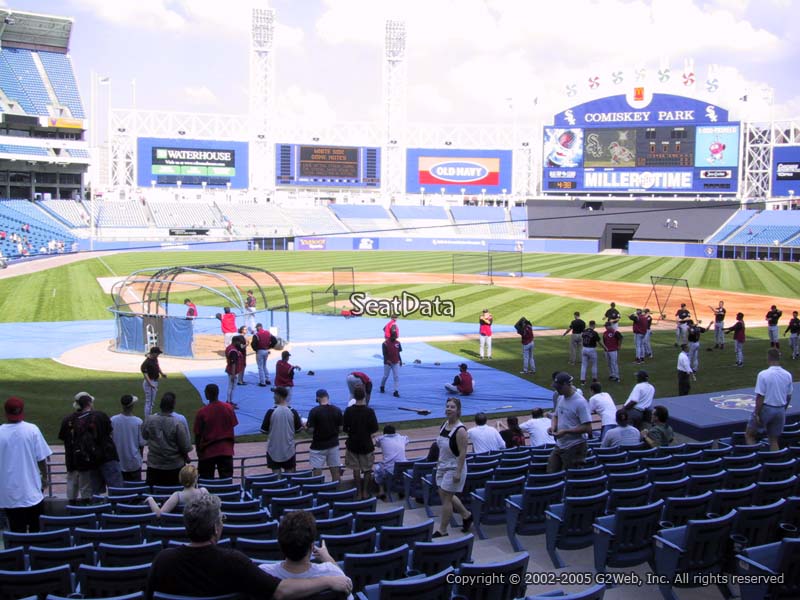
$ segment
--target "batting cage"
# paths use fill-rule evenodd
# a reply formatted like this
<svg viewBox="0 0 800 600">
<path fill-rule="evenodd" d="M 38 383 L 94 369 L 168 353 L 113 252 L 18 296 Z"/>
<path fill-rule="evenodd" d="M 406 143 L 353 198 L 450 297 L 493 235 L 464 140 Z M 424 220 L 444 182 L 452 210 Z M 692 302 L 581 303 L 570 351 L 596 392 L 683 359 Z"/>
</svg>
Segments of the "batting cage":
<svg viewBox="0 0 800 600">
<path fill-rule="evenodd" d="M 644 305 L 646 308 L 652 300 L 658 305 L 656 313 L 661 320 L 672 321 L 677 321 L 676 314 L 682 304 L 686 304 L 687 309 L 691 311 L 692 318 L 696 320 L 697 316 L 689 284 L 687 279 L 661 276 L 650 276 L 652 288 Z"/>
<path fill-rule="evenodd" d="M 483 252 L 454 254 L 452 258 L 452 283 L 471 284 L 482 284 L 493 285 L 497 277 L 523 277 L 523 252 L 513 242 L 508 245 L 490 245 L 487 251 Z"/>
<path fill-rule="evenodd" d="M 116 335 L 113 351 L 142 354 L 154 346 L 160 347 L 164 355 L 189 358 L 216 358 L 224 348 L 221 321 L 226 308 L 234 317 L 236 327 L 245 326 L 251 334 L 258 322 L 285 341 L 289 340 L 289 304 L 286 292 L 279 279 L 271 272 L 255 267 L 225 263 L 217 264 L 145 269 L 137 271 L 113 285 L 111 294 L 114 305 L 108 309 L 115 315 Z"/>
<path fill-rule="evenodd" d="M 354 267 L 331 267 L 331 284 L 324 290 L 311 291 L 311 313 L 318 315 L 339 315 L 344 310 L 351 309 L 350 296 L 355 290 Z"/>
</svg>

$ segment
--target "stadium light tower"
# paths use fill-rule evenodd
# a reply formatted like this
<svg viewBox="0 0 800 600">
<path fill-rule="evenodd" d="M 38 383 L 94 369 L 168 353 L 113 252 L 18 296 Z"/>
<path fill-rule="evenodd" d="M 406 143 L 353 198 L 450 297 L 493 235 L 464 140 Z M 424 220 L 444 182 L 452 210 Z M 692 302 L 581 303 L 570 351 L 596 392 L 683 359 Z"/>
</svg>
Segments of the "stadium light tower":
<svg viewBox="0 0 800 600">
<path fill-rule="evenodd" d="M 406 25 L 404 21 L 387 19 L 385 23 L 385 33 L 383 71 L 384 117 L 383 130 L 383 155 L 382 159 L 383 169 L 383 188 L 388 198 L 398 198 L 403 192 L 403 185 L 405 178 L 405 149 L 407 141 L 405 133 L 407 105 L 406 106 L 407 76 L 406 45 Z"/>
<path fill-rule="evenodd" d="M 250 187 L 257 189 L 263 194 L 272 187 L 275 180 L 274 173 L 275 166 L 274 149 L 274 141 L 270 131 L 271 122 L 274 117 L 274 54 L 273 50 L 275 17 L 275 11 L 271 9 L 253 8 L 251 22 L 250 93 L 250 118 L 253 125 L 250 143 Z"/>
</svg>

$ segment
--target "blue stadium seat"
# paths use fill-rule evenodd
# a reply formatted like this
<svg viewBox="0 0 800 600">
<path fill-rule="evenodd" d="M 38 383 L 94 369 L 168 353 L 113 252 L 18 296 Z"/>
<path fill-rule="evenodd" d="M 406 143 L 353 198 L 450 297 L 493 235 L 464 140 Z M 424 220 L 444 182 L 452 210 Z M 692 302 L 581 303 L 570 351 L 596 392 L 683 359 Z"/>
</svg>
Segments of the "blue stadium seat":
<svg viewBox="0 0 800 600">
<path fill-rule="evenodd" d="M 522 493 L 526 480 L 526 475 L 521 475 L 513 479 L 491 480 L 486 482 L 485 487 L 475 490 L 471 495 L 471 501 L 469 507 L 471 514 L 474 519 L 474 525 L 480 539 L 487 539 L 481 525 L 497 525 L 506 522 L 506 512 L 505 499 L 510 496 Z"/>
<path fill-rule="evenodd" d="M 704 459 L 700 461 L 692 461 L 685 463 L 686 475 L 711 475 L 724 470 L 723 462 L 720 457 L 713 459 Z"/>
<path fill-rule="evenodd" d="M 362 591 L 368 585 L 378 583 L 383 580 L 396 580 L 405 578 L 409 559 L 409 546 L 404 544 L 396 548 L 380 552 L 373 552 L 360 554 L 348 552 L 344 554 L 342 571 L 352 580 L 354 592 Z"/>
<path fill-rule="evenodd" d="M 331 517 L 335 517 L 350 513 L 354 514 L 357 512 L 375 512 L 377 505 L 377 498 L 368 498 L 368 499 L 352 501 L 334 501 L 331 505 Z"/>
<path fill-rule="evenodd" d="M 141 527 L 137 525 L 114 529 L 99 529 L 95 530 L 91 529 L 76 528 L 73 533 L 73 540 L 75 544 L 91 543 L 96 546 L 100 543 L 109 543 L 121 545 L 127 544 L 132 545 L 142 543 L 142 531 Z"/>
<path fill-rule="evenodd" d="M 118 515 L 140 515 L 147 514 L 154 516 L 151 509 L 148 504 L 131 504 L 119 503 L 113 508 L 113 512 Z M 104 510 L 101 514 L 105 514 L 112 513 L 112 508 L 110 504 L 108 506 L 108 510 Z"/>
<path fill-rule="evenodd" d="M 70 529 L 65 528 L 60 530 L 34 533 L 23 533 L 7 531 L 3 531 L 3 542 L 5 548 L 23 547 L 27 553 L 29 546 L 46 547 L 68 547 L 71 543 L 71 534 Z"/>
<path fill-rule="evenodd" d="M 401 506 L 381 512 L 358 512 L 354 513 L 354 532 L 360 532 L 374 527 L 379 533 L 384 526 L 398 527 L 403 525 L 405 508 Z"/>
<path fill-rule="evenodd" d="M 339 481 L 329 481 L 331 482 L 313 483 L 301 483 L 301 490 L 302 494 L 311 493 L 316 496 L 319 492 L 330 491 L 337 491 L 340 483 Z"/>
<path fill-rule="evenodd" d="M 599 584 L 581 592 L 569 593 L 558 590 L 532 596 L 526 596 L 525 600 L 547 600 L 551 598 L 557 598 L 560 600 L 603 600 L 607 588 L 605 584 Z"/>
<path fill-rule="evenodd" d="M 612 473 L 608 475 L 607 489 L 610 491 L 617 489 L 626 489 L 640 487 L 648 483 L 648 473 L 644 468 L 638 471 L 622 473 Z"/>
<path fill-rule="evenodd" d="M 732 510 L 744 506 L 752 506 L 756 488 L 756 484 L 753 483 L 746 487 L 733 489 L 717 489 L 712 491 L 712 498 L 709 507 L 709 512 L 720 515 L 729 513 Z"/>
<path fill-rule="evenodd" d="M 288 479 L 292 485 L 300 485 L 302 490 L 307 485 L 320 484 L 325 482 L 325 476 L 321 474 L 319 475 L 297 476 L 288 477 L 288 476 L 292 474 L 286 474 Z"/>
<path fill-rule="evenodd" d="M 712 497 L 712 492 L 708 491 L 700 495 L 683 497 L 670 497 L 666 498 L 661 518 L 664 522 L 664 527 L 675 527 L 683 525 L 691 519 L 704 519 L 709 511 L 709 504 Z"/>
<path fill-rule="evenodd" d="M 639 460 L 645 458 L 654 458 L 658 456 L 659 450 L 658 448 L 646 448 L 644 449 L 635 449 L 627 450 L 627 454 L 628 460 Z M 646 466 L 643 463 L 642 466 Z"/>
<path fill-rule="evenodd" d="M 256 511 L 260 509 L 260 504 L 259 500 L 255 500 L 249 499 L 250 500 L 230 501 L 223 501 L 221 504 L 221 511 L 229 516 L 230 513 L 251 512 Z"/>
<path fill-rule="evenodd" d="M 63 565 L 58 567 L 42 570 L 6 571 L 0 571 L 0 600 L 15 600 L 33 595 L 41 597 L 51 594 L 66 596 L 73 592 L 72 576 L 69 565 Z"/>
<path fill-rule="evenodd" d="M 432 462 L 415 462 L 411 468 L 410 472 L 406 470 L 403 474 L 405 500 L 407 508 L 415 508 L 412 502 L 413 497 L 422 498 L 422 477 L 427 475 L 430 476 L 438 463 Z"/>
<path fill-rule="evenodd" d="M 460 583 L 455 586 L 453 595 L 472 600 L 512 600 L 523 595 L 527 586 L 525 579 L 530 557 L 527 552 L 523 552 L 516 556 L 500 562 L 463 564 L 459 567 Z M 492 583 L 467 583 L 469 582 L 481 582 L 481 575 L 493 574 Z"/>
<path fill-rule="evenodd" d="M 565 481 L 565 491 L 564 496 L 578 497 L 595 495 L 604 491 L 607 489 L 608 475 L 601 475 L 596 477 L 580 479 L 572 479 L 570 478 Z"/>
<path fill-rule="evenodd" d="M 595 519 L 604 514 L 608 500 L 609 492 L 603 492 L 592 496 L 584 497 L 566 497 L 563 503 L 553 505 L 545 512 L 546 518 L 546 545 L 548 553 L 555 568 L 562 568 L 566 565 L 558 553 L 557 549 L 576 549 L 588 547 L 593 543 L 592 527 Z"/>
<path fill-rule="evenodd" d="M 653 484 L 649 483 L 642 486 L 634 488 L 622 488 L 609 491 L 609 499 L 606 511 L 607 514 L 613 514 L 617 508 L 641 506 L 648 504 L 653 488 Z"/>
<path fill-rule="evenodd" d="M 738 573 L 753 578 L 750 582 L 740 584 L 741 600 L 771 600 L 781 598 L 787 599 L 800 597 L 800 537 L 779 542 L 745 549 L 737 558 Z M 778 575 L 783 575 L 783 582 L 769 584 L 764 581 L 758 581 L 754 576 L 773 576 L 776 580 Z"/>
<path fill-rule="evenodd" d="M 758 482 L 754 497 L 754 503 L 758 505 L 769 504 L 779 499 L 795 495 L 797 492 L 798 478 L 795 474 L 790 477 L 781 481 Z"/>
<path fill-rule="evenodd" d="M 184 523 L 183 514 L 181 513 L 178 514 L 174 513 L 161 513 L 158 519 L 158 526 L 165 527 L 183 527 Z"/>
<path fill-rule="evenodd" d="M 262 488 L 256 485 L 254 485 L 252 489 L 252 493 L 257 493 L 263 507 L 268 509 L 273 499 L 281 496 L 282 498 L 301 496 L 301 489 L 299 485 L 294 485 L 278 487 L 268 487 Z"/>
<path fill-rule="evenodd" d="M 148 525 L 145 529 L 145 538 L 148 543 L 155 542 L 160 542 L 165 548 L 171 540 L 178 540 L 182 542 L 188 542 L 189 538 L 185 528 L 181 527 L 160 526 Z M 228 538 L 228 533 L 224 531 L 223 535 Z M 223 527 L 227 527 L 226 523 Z M 138 543 L 142 543 L 140 539 Z"/>
<path fill-rule="evenodd" d="M 145 527 L 156 523 L 156 515 L 151 512 L 140 514 L 123 514 L 101 513 L 99 520 L 99 524 L 100 528 L 122 528 L 136 525 L 140 527 L 143 533 Z"/>
<path fill-rule="evenodd" d="M 762 506 L 740 507 L 736 509 L 736 517 L 733 524 L 732 533 L 743 537 L 745 541 L 741 542 L 746 546 L 757 546 L 776 541 L 778 537 L 778 525 L 782 518 L 786 501 L 782 498 L 771 504 Z"/>
<path fill-rule="evenodd" d="M 92 529 L 97 527 L 97 517 L 92 513 L 81 515 L 55 516 L 43 515 L 39 517 L 40 531 L 48 531 L 57 530 L 65 528 L 73 529 L 77 527 L 88 528 Z"/>
<path fill-rule="evenodd" d="M 562 470 L 554 473 L 533 474 L 529 474 L 526 480 L 525 487 L 538 487 L 547 486 L 556 483 L 563 483 L 566 478 L 566 472 Z"/>
<path fill-rule="evenodd" d="M 317 519 L 316 524 L 318 537 L 324 534 L 337 535 L 343 535 L 351 533 L 353 530 L 354 517 L 353 513 L 347 513 L 337 517 L 324 519 Z"/>
<path fill-rule="evenodd" d="M 567 469 L 566 474 L 567 480 L 586 479 L 593 479 L 601 476 L 605 474 L 605 467 L 601 464 L 591 466 L 585 466 L 581 468 Z"/>
<path fill-rule="evenodd" d="M 97 561 L 98 565 L 106 567 L 115 567 L 130 566 L 151 563 L 159 552 L 163 549 L 163 545 L 161 541 L 152 542 L 135 545 L 120 545 L 103 543 L 97 544 Z"/>
<path fill-rule="evenodd" d="M 313 476 L 313 470 L 311 469 L 302 470 L 293 472 L 286 472 L 282 473 L 283 477 L 292 485 L 296 485 L 294 481 L 303 480 Z"/>
<path fill-rule="evenodd" d="M 66 510 L 69 515 L 74 515 L 95 514 L 99 519 L 99 515 L 103 513 L 110 513 L 114 512 L 114 508 L 111 503 L 104 502 L 99 504 L 79 505 L 67 505 Z M 149 511 L 149 509 L 145 504 L 145 508 Z"/>
<path fill-rule="evenodd" d="M 230 485 L 234 484 L 233 477 L 229 477 L 225 478 L 198 478 L 198 486 L 205 487 L 209 485 L 213 486 L 216 485 Z"/>
<path fill-rule="evenodd" d="M 278 519 L 282 516 L 285 511 L 311 508 L 314 504 L 315 499 L 313 493 L 308 493 L 303 495 L 283 497 L 280 496 L 272 498 L 269 507 L 269 513 L 273 518 Z M 267 515 L 266 511 L 260 511 L 261 518 L 256 522 L 267 522 Z M 240 523 L 245 521 L 236 521 Z"/>
<path fill-rule="evenodd" d="M 322 491 L 315 494 L 317 504 L 339 502 L 350 502 L 355 501 L 357 494 L 357 489 L 355 487 L 344 490 L 338 491 Z"/>
<path fill-rule="evenodd" d="M 327 503 L 315 505 L 309 508 L 305 508 L 299 509 L 303 511 L 312 515 L 318 520 L 321 519 L 328 519 L 330 515 L 330 505 Z M 283 513 L 282 518 L 286 516 L 290 512 L 294 510 L 299 510 L 292 508 L 286 508 Z"/>
<path fill-rule="evenodd" d="M 757 482 L 760 475 L 761 465 L 757 464 L 749 467 L 739 468 L 727 468 L 723 484 L 723 488 L 734 489 L 748 486 L 753 483 Z"/>
<path fill-rule="evenodd" d="M 762 469 L 760 474 L 759 481 L 763 482 L 782 481 L 787 479 L 795 475 L 797 462 L 794 458 L 778 462 L 765 462 L 761 465 Z"/>
<path fill-rule="evenodd" d="M 737 454 L 735 446 L 733 455 L 721 457 L 725 469 L 734 468 L 738 469 L 751 467 L 755 465 L 759 465 L 761 462 L 755 452 L 752 452 L 744 454 Z"/>
<path fill-rule="evenodd" d="M 594 454 L 599 462 L 604 465 L 611 463 L 621 463 L 628 462 L 628 453 L 625 451 L 621 451 L 617 448 L 606 448 L 608 449 L 599 448 L 594 451 Z"/>
<path fill-rule="evenodd" d="M 605 474 L 609 475 L 613 473 L 630 473 L 639 471 L 641 467 L 638 458 L 634 460 L 630 460 L 618 462 L 600 462 L 604 465 Z"/>
<path fill-rule="evenodd" d="M 536 487 L 525 487 L 522 493 L 509 496 L 505 501 L 506 509 L 506 529 L 509 540 L 514 551 L 521 552 L 523 548 L 517 536 L 522 535 L 535 535 L 545 532 L 545 512 L 550 505 L 560 503 L 563 497 L 564 481 Z"/>
<path fill-rule="evenodd" d="M 647 468 L 648 477 L 650 482 L 661 481 L 673 481 L 681 479 L 686 475 L 686 463 L 679 463 L 662 466 L 651 466 Z"/>
<path fill-rule="evenodd" d="M 594 534 L 594 567 L 597 572 L 604 573 L 607 567 L 617 568 L 635 566 L 646 562 L 652 565 L 653 551 L 652 537 L 659 529 L 659 523 L 664 501 L 659 500 L 653 503 L 640 506 L 622 507 L 616 510 L 614 514 L 597 518 L 593 526 Z"/>
<path fill-rule="evenodd" d="M 26 568 L 25 561 L 25 550 L 21 545 L 16 547 L 0 550 L 0 570 L 5 571 L 10 571 L 23 570 Z"/>
<path fill-rule="evenodd" d="M 458 538 L 444 542 L 417 542 L 412 550 L 410 568 L 411 572 L 422 573 L 426 575 L 434 574 L 450 567 L 459 567 L 465 563 L 472 562 L 472 552 L 475 538 L 473 534 L 466 534 Z"/>
<path fill-rule="evenodd" d="M 707 491 L 711 491 L 719 489 L 722 487 L 727 475 L 725 471 L 718 471 L 720 472 L 702 475 L 689 475 L 689 494 L 694 495 L 698 495 Z"/>
<path fill-rule="evenodd" d="M 274 539 L 277 534 L 278 521 L 271 521 L 266 523 L 248 524 L 233 524 L 225 523 L 223 526 L 223 537 L 234 539 L 242 537 L 257 539 Z"/>
<path fill-rule="evenodd" d="M 529 460 L 525 459 L 522 464 L 520 464 L 513 466 L 499 466 L 493 470 L 493 480 L 509 480 L 527 476 L 529 469 Z"/>
<path fill-rule="evenodd" d="M 380 531 L 378 537 L 378 550 L 383 551 L 398 547 L 405 544 L 414 549 L 417 542 L 431 542 L 434 525 L 433 519 L 429 519 L 413 525 L 393 527 L 391 526 L 384 526 Z"/>
<path fill-rule="evenodd" d="M 686 525 L 662 530 L 654 537 L 654 571 L 660 577 L 659 588 L 665 600 L 675 598 L 671 584 L 676 581 L 676 576 L 687 574 L 687 585 L 694 584 L 693 575 L 719 573 L 722 569 L 726 559 L 730 533 L 736 513 L 732 511 L 726 515 L 715 519 L 699 520 L 690 520 Z M 718 586 L 724 597 L 729 595 L 727 585 L 719 582 Z"/>
<path fill-rule="evenodd" d="M 63 548 L 52 548 L 31 546 L 28 550 L 29 563 L 32 570 L 42 570 L 60 566 L 66 563 L 74 573 L 80 564 L 87 564 L 92 565 L 96 563 L 95 559 L 94 546 L 90 543 L 79 545 Z"/>
<path fill-rule="evenodd" d="M 77 589 L 84 596 L 88 598 L 102 598 L 112 596 L 118 596 L 143 590 L 150 570 L 150 564 L 133 566 L 121 567 L 104 567 L 81 565 L 78 570 L 77 576 L 78 584 Z"/>
<path fill-rule="evenodd" d="M 242 552 L 252 559 L 276 561 L 283 560 L 284 556 L 277 539 L 255 539 L 240 537 L 233 540 L 233 547 Z"/>
<path fill-rule="evenodd" d="M 426 577 L 414 577 L 393 581 L 384 581 L 367 587 L 364 592 L 359 592 L 357 596 L 359 600 L 418 600 L 422 597 L 426 600 L 451 600 L 452 588 L 451 578 L 454 572 L 454 568 L 448 568 L 440 572 Z"/>
<path fill-rule="evenodd" d="M 341 535 L 324 534 L 319 537 L 325 544 L 328 551 L 333 558 L 338 561 L 342 560 L 346 552 L 362 554 L 367 554 L 373 552 L 376 546 L 377 532 L 376 528 L 372 528 L 367 530 L 356 533 Z"/>
</svg>

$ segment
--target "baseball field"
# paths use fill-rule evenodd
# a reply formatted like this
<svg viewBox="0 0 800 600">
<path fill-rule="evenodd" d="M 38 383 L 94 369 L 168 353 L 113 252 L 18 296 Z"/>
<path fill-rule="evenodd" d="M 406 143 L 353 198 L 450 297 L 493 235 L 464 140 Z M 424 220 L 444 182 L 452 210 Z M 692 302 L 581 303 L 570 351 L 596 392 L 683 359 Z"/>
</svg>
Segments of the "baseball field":
<svg viewBox="0 0 800 600">
<path fill-rule="evenodd" d="M 610 301 L 615 301 L 623 314 L 623 332 L 629 332 L 627 316 L 636 307 L 643 306 L 650 293 L 650 275 L 685 278 L 690 284 L 698 318 L 707 323 L 712 315 L 708 305 L 725 299 L 730 325 L 737 310 L 744 312 L 748 327 L 745 368 L 733 368 L 732 342 L 724 351 L 702 351 L 699 378 L 693 385 L 693 393 L 752 386 L 757 371 L 764 367 L 767 346 L 764 315 L 772 303 L 782 308 L 781 334 L 793 310 L 800 308 L 800 265 L 776 262 L 589 255 L 528 254 L 523 257 L 523 271 L 537 276 L 496 278 L 495 285 L 472 283 L 452 284 L 452 254 L 441 252 L 184 252 L 173 251 L 112 254 L 0 279 L 0 321 L 7 329 L 7 345 L 26 335 L 26 323 L 47 323 L 53 339 L 41 335 L 38 344 L 59 344 L 59 330 L 72 322 L 111 320 L 110 297 L 100 286 L 98 278 L 122 277 L 142 268 L 227 262 L 264 268 L 277 274 L 287 289 L 291 311 L 310 311 L 310 291 L 326 289 L 332 267 L 354 267 L 356 288 L 382 299 L 407 290 L 423 298 L 453 299 L 456 321 L 475 323 L 482 308 L 491 308 L 497 324 L 511 325 L 523 314 L 537 326 L 557 331 L 537 333 L 535 350 L 537 366 L 536 382 L 545 387 L 552 371 L 567 369 L 567 338 L 559 337 L 577 310 L 587 319 L 601 319 Z M 0 379 L 5 397 L 16 394 L 26 400 L 26 418 L 40 426 L 49 441 L 56 441 L 58 422 L 70 409 L 71 397 L 83 389 L 97 396 L 97 408 L 112 414 L 118 411 L 118 397 L 124 393 L 141 394 L 141 377 L 136 373 L 113 373 L 89 353 L 84 368 L 63 365 L 55 359 L 23 358 L 0 360 Z M 674 332 L 666 323 L 654 333 L 655 359 L 646 365 L 659 396 L 671 396 L 676 394 Z M 522 367 L 517 336 L 496 338 L 492 367 L 514 374 Z M 195 388 L 179 373 L 171 373 L 161 389 L 177 393 L 180 411 L 191 418 L 201 402 Z M 634 373 L 632 335 L 627 335 L 620 357 L 622 382 L 605 386 L 618 403 L 624 401 L 632 385 Z M 435 346 L 466 358 L 477 357 L 477 341 L 461 339 L 431 342 Z M 346 319 L 320 335 L 335 339 L 337 327 L 348 327 Z M 797 363 L 786 359 L 785 364 L 797 379 Z M 713 347 L 712 333 L 703 338 L 703 348 Z M 197 293 L 192 299 L 201 305 L 206 296 Z M 649 302 L 655 313 L 655 300 Z"/>
</svg>

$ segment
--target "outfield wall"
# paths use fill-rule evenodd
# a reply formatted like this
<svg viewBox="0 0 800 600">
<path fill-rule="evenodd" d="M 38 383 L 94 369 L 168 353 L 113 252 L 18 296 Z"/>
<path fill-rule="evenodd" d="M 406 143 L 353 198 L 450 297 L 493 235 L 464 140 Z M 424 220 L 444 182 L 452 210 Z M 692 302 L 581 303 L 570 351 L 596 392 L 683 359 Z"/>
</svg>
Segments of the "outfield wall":
<svg viewBox="0 0 800 600">
<path fill-rule="evenodd" d="M 628 244 L 628 254 L 632 256 L 652 256 L 675 257 L 716 258 L 717 254 L 717 246 L 714 244 L 692 243 L 666 242 L 657 242 L 639 241 L 631 240 Z"/>
<path fill-rule="evenodd" d="M 481 252 L 507 245 L 509 249 L 526 252 L 593 254 L 599 251 L 599 241 L 584 239 L 541 239 L 507 240 L 472 238 L 459 239 L 455 238 L 382 237 L 352 236 L 309 236 L 295 238 L 295 249 L 312 251 L 333 250 L 343 251 L 352 250 L 374 251 L 378 250 L 405 251 L 416 251 Z"/>
<path fill-rule="evenodd" d="M 98 251 L 117 250 L 123 251 L 130 250 L 156 251 L 177 250 L 229 251 L 249 250 L 249 240 L 244 240 L 225 242 L 203 242 L 201 238 L 188 238 L 184 241 L 154 241 L 150 240 L 130 241 L 112 241 L 94 240 L 93 249 Z M 80 252 L 90 251 L 91 242 L 87 239 L 82 239 L 78 241 Z"/>
</svg>

